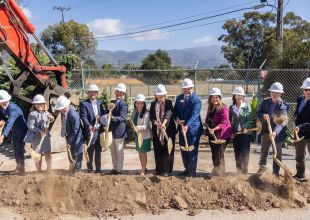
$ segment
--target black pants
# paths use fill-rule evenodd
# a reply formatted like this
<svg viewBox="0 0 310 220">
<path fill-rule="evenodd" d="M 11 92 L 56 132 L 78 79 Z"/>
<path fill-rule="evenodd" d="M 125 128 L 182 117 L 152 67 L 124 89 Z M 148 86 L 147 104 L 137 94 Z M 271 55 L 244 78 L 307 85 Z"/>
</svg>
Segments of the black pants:
<svg viewBox="0 0 310 220">
<path fill-rule="evenodd" d="M 306 148 L 308 148 L 308 153 L 310 153 L 310 139 L 304 139 L 300 141 L 295 143 L 296 155 L 296 164 L 297 176 L 302 177 L 306 176 L 305 175 L 305 164 Z"/>
<path fill-rule="evenodd" d="M 101 169 L 101 153 L 102 149 L 100 145 L 100 138 L 98 137 L 95 143 L 95 144 L 89 146 L 89 148 L 87 150 L 89 157 L 89 162 L 87 164 L 87 169 L 89 170 L 93 170 L 93 163 L 94 153 L 95 155 L 95 160 L 94 158 L 95 163 L 96 171 L 100 171 Z"/>
<path fill-rule="evenodd" d="M 170 155 L 169 154 L 168 149 L 168 145 L 166 139 L 164 141 L 164 145 L 161 145 L 158 136 L 153 134 L 153 143 L 155 159 L 155 164 L 156 166 L 155 171 L 160 174 L 163 173 L 171 173 L 173 169 L 174 158 L 175 142 L 175 136 L 171 137 L 173 144 L 173 148 Z"/>
<path fill-rule="evenodd" d="M 224 175 L 225 171 L 225 164 L 224 153 L 226 148 L 229 141 L 230 140 L 225 140 L 227 141 L 222 144 L 217 144 L 210 142 L 213 140 L 212 137 L 209 137 L 209 142 L 211 150 L 212 156 L 213 165 L 214 167 L 212 173 L 215 175 Z"/>
<path fill-rule="evenodd" d="M 242 172 L 243 174 L 247 174 L 248 172 L 249 155 L 250 149 L 250 136 L 245 134 L 239 134 L 234 137 L 233 142 L 235 156 L 237 172 Z"/>
</svg>

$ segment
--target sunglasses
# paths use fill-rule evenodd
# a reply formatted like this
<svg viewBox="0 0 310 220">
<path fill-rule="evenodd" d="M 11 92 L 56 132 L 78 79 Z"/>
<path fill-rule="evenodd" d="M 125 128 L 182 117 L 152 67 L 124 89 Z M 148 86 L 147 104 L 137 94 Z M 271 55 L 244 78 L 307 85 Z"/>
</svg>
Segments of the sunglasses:
<svg viewBox="0 0 310 220">
<path fill-rule="evenodd" d="M 310 91 L 310 89 L 304 89 L 305 92 Z"/>
</svg>

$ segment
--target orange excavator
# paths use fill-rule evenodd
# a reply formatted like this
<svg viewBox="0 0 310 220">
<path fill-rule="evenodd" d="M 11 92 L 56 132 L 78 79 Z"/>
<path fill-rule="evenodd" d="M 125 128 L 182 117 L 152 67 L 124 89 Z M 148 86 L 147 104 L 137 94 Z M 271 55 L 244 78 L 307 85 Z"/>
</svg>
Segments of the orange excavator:
<svg viewBox="0 0 310 220">
<path fill-rule="evenodd" d="M 48 102 L 48 107 L 52 106 L 58 96 L 66 93 L 68 86 L 65 74 L 66 70 L 66 66 L 60 66 L 40 40 L 35 33 L 35 28 L 27 18 L 18 5 L 14 0 L 0 0 L 0 65 L 2 65 L 4 72 L 10 80 L 10 92 L 14 97 L 27 103 L 31 103 L 32 97 L 27 97 L 20 92 L 22 88 L 29 85 L 34 85 L 35 88 L 32 96 L 36 94 L 42 94 Z M 51 66 L 45 66 L 41 65 L 31 46 L 30 36 L 32 37 L 49 58 L 52 64 Z M 2 53 L 4 49 L 15 61 L 21 71 L 17 77 L 13 77 L 9 70 L 4 63 Z"/>
</svg>

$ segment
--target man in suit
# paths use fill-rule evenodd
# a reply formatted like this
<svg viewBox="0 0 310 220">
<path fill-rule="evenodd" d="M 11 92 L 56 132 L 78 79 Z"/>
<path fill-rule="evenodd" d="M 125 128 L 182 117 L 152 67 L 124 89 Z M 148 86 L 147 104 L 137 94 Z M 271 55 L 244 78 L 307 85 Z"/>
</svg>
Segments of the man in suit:
<svg viewBox="0 0 310 220">
<path fill-rule="evenodd" d="M 282 159 L 282 148 L 287 136 L 286 132 L 287 128 L 285 124 L 277 124 L 274 122 L 275 117 L 283 116 L 286 117 L 288 113 L 289 105 L 280 97 L 284 93 L 282 83 L 276 82 L 271 85 L 272 86 L 268 89 L 270 93 L 270 97 L 263 100 L 258 109 L 258 118 L 262 121 L 261 144 L 261 155 L 259 163 L 259 173 L 265 172 L 266 168 L 268 152 L 271 145 L 270 135 L 274 137 L 276 145 L 277 153 L 276 157 L 281 161 Z M 279 173 L 280 167 L 273 160 L 273 174 L 279 177 Z M 266 120 L 270 120 L 272 130 L 272 134 L 269 133 Z"/>
<path fill-rule="evenodd" d="M 66 147 L 70 149 L 72 157 L 76 162 L 75 167 L 74 166 L 75 171 L 81 171 L 82 166 L 83 152 L 83 139 L 81 126 L 80 122 L 80 118 L 77 112 L 71 107 L 70 106 L 70 100 L 68 99 L 64 96 L 61 96 L 57 99 L 55 109 L 60 111 L 61 113 L 61 136 L 65 137 L 66 139 L 67 145 Z"/>
<path fill-rule="evenodd" d="M 89 161 L 87 164 L 88 173 L 93 171 L 93 158 L 94 158 L 96 170 L 96 174 L 101 172 L 101 151 L 102 149 L 100 145 L 100 138 L 99 134 L 102 132 L 102 128 L 99 122 L 99 117 L 102 116 L 104 111 L 101 102 L 97 100 L 99 90 L 98 86 L 94 84 L 90 84 L 88 90 L 88 99 L 80 103 L 80 117 L 82 121 L 83 125 L 84 137 L 87 144 L 91 141 L 91 144 L 87 150 L 89 157 Z M 93 133 L 93 138 L 90 140 L 91 133 Z M 95 158 L 93 157 L 95 153 Z"/>
<path fill-rule="evenodd" d="M 295 129 L 298 133 L 299 138 L 305 137 L 300 141 L 295 143 L 296 155 L 296 168 L 297 172 L 295 176 L 293 177 L 297 179 L 297 180 L 305 178 L 305 153 L 306 146 L 308 149 L 309 154 L 310 152 L 310 113 L 309 115 L 310 109 L 310 78 L 307 78 L 303 83 L 301 87 L 302 90 L 303 88 L 303 96 L 297 98 L 297 106 L 294 115 L 296 117 L 295 124 L 296 125 Z"/>
<path fill-rule="evenodd" d="M 16 171 L 17 171 L 19 175 L 24 175 L 25 171 L 24 162 L 24 150 L 25 144 L 23 141 L 27 131 L 27 127 L 25 119 L 21 110 L 17 105 L 10 101 L 12 97 L 4 90 L 0 90 L 0 126 L 4 125 L 3 129 L 2 134 L 0 132 L 0 144 L 3 144 L 4 138 L 8 136 L 11 131 L 12 131 L 11 143 L 13 147 L 15 154 L 15 158 L 17 165 Z"/>
<path fill-rule="evenodd" d="M 124 141 L 127 136 L 126 127 L 126 119 L 128 111 L 128 105 L 124 99 L 126 91 L 126 87 L 123 83 L 119 83 L 114 89 L 116 98 L 109 103 L 108 107 L 105 111 L 105 115 L 109 113 L 109 109 L 113 108 L 112 113 L 111 121 L 109 129 L 112 133 L 113 139 L 110 148 L 113 166 L 113 168 L 109 174 L 117 175 L 121 174 L 123 168 L 124 156 Z"/>
<path fill-rule="evenodd" d="M 195 177 L 196 175 L 197 162 L 198 152 L 199 143 L 201 135 L 203 129 L 200 114 L 202 104 L 200 99 L 192 90 L 194 85 L 190 79 L 187 78 L 183 80 L 182 85 L 183 94 L 179 95 L 176 99 L 176 102 L 174 108 L 174 116 L 178 125 L 179 137 L 180 146 L 184 146 L 184 139 L 182 131 L 181 123 L 183 123 L 186 136 L 189 146 L 194 145 L 194 150 L 190 151 L 181 151 L 183 163 L 185 168 L 184 172 L 180 173 L 180 175 Z"/>
</svg>

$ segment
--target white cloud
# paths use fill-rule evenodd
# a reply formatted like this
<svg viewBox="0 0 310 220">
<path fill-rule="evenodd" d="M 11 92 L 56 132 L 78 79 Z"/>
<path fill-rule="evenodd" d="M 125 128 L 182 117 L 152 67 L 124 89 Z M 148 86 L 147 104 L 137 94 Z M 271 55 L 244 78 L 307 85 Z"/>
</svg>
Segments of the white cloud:
<svg viewBox="0 0 310 220">
<path fill-rule="evenodd" d="M 24 7 L 22 10 L 26 17 L 29 19 L 32 17 L 32 13 L 31 12 L 28 8 Z"/>
<path fill-rule="evenodd" d="M 173 34 L 171 33 L 164 33 L 160 30 L 153 30 L 151 31 L 139 34 L 138 34 L 133 38 L 137 41 L 155 40 L 167 39 Z"/>
<path fill-rule="evenodd" d="M 92 21 L 87 23 L 87 25 L 92 33 L 96 36 L 104 36 L 120 34 L 122 33 L 123 26 L 120 20 L 119 19 L 115 19 L 108 18 L 104 19 L 96 19 Z"/>
<path fill-rule="evenodd" d="M 194 43 L 200 45 L 206 45 L 213 41 L 214 39 L 213 37 L 209 36 L 204 36 L 206 37 L 199 38 L 194 40 Z"/>
</svg>

